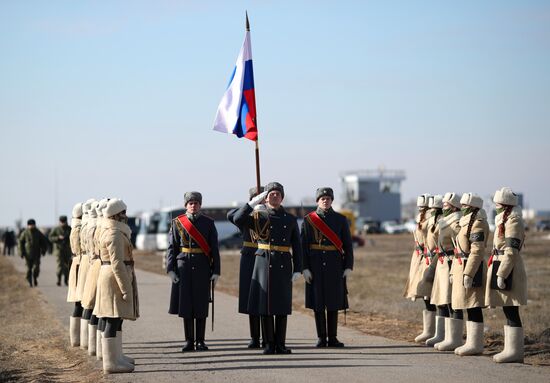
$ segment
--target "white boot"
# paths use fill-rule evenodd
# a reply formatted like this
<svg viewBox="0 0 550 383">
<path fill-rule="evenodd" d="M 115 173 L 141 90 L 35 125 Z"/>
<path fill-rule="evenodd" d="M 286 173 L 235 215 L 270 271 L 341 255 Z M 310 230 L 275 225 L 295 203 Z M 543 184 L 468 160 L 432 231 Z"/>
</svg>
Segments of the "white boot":
<svg viewBox="0 0 550 383">
<path fill-rule="evenodd" d="M 117 331 L 116 335 L 118 348 L 119 348 L 119 353 L 120 357 L 124 362 L 129 363 L 133 365 L 135 365 L 135 360 L 132 358 L 127 356 L 123 353 L 122 342 L 122 333 L 121 331 Z"/>
<path fill-rule="evenodd" d="M 415 342 L 419 343 L 423 343 L 430 338 L 434 336 L 435 328 L 435 312 L 433 311 L 423 310 L 423 331 L 420 335 L 415 338 Z"/>
<path fill-rule="evenodd" d="M 89 320 L 85 319 L 81 319 L 80 324 L 80 348 L 83 349 L 87 349 L 88 347 L 88 328 Z"/>
<path fill-rule="evenodd" d="M 116 337 L 111 338 L 103 338 L 102 341 L 103 366 L 104 374 L 117 373 L 128 373 L 133 371 L 134 369 L 133 365 L 120 363 L 119 359 L 117 343 Z"/>
<path fill-rule="evenodd" d="M 505 337 L 504 338 L 504 350 L 500 353 L 493 356 L 493 360 L 498 363 L 503 363 L 516 362 L 523 363 L 524 359 L 524 332 L 522 327 L 511 327 L 506 325 L 504 328 Z"/>
<path fill-rule="evenodd" d="M 102 342 L 103 332 L 98 329 L 96 332 L 96 359 L 98 360 L 102 360 Z"/>
<path fill-rule="evenodd" d="M 88 355 L 93 356 L 97 355 L 96 354 L 97 341 L 96 338 L 97 329 L 97 325 L 93 325 L 89 324 L 88 327 Z"/>
<path fill-rule="evenodd" d="M 78 347 L 80 344 L 80 317 L 75 317 L 71 316 L 70 319 L 69 326 L 70 324 L 70 343 L 72 347 Z"/>
<path fill-rule="evenodd" d="M 482 353 L 484 346 L 484 336 L 483 332 L 484 328 L 484 323 L 480 323 L 471 321 L 467 321 L 466 324 L 467 331 L 467 335 L 466 344 L 462 346 L 455 349 L 455 354 L 462 356 L 476 355 Z"/>
<path fill-rule="evenodd" d="M 453 351 L 457 348 L 463 345 L 463 319 L 445 318 L 445 338 L 442 342 L 434 344 L 434 348 L 440 351 Z"/>
<path fill-rule="evenodd" d="M 435 331 L 435 335 L 431 338 L 427 340 L 426 341 L 426 345 L 429 346 L 434 346 L 435 344 L 440 342 L 444 340 L 445 336 L 445 317 L 440 316 L 436 316 Z"/>
</svg>

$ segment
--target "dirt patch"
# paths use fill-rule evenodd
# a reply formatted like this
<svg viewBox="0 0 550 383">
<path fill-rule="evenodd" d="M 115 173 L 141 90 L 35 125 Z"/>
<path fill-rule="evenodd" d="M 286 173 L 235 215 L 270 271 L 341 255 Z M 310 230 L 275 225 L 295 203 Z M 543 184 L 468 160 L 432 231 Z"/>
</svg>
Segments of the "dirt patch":
<svg viewBox="0 0 550 383">
<path fill-rule="evenodd" d="M 403 298 L 402 293 L 407 277 L 412 249 L 410 234 L 399 235 L 370 235 L 364 247 L 356 249 L 354 271 L 348 282 L 350 309 L 347 314 L 347 325 L 368 334 L 403 341 L 412 341 L 422 330 L 422 312 L 424 305 L 422 301 L 412 302 Z M 550 239 L 537 233 L 528 233 L 525 247 L 522 253 L 526 267 L 528 279 L 528 305 L 521 308 L 520 312 L 525 329 L 525 363 L 533 365 L 550 366 L 550 345 L 547 341 L 550 337 L 550 302 L 549 298 L 550 284 Z M 506 321 L 501 309 L 484 310 L 485 326 L 485 354 L 490 356 L 503 348 L 503 326 Z M 238 295 L 239 251 L 225 251 L 221 253 L 222 274 L 217 289 L 234 295 Z M 135 252 L 136 266 L 145 270 L 164 274 L 162 254 Z M 312 315 L 311 310 L 304 309 L 304 282 L 301 280 L 294 285 L 293 294 L 294 309 Z M 340 323 L 344 322 L 343 313 L 340 313 Z"/>
<path fill-rule="evenodd" d="M 0 382 L 99 382 L 104 381 L 102 373 L 88 358 L 85 351 L 70 347 L 68 341 L 68 334 L 45 301 L 39 290 L 29 288 L 23 275 L 17 272 L 10 261 L 4 257 L 0 257 L 0 284 L 2 288 L 0 292 L 0 357 Z"/>
</svg>

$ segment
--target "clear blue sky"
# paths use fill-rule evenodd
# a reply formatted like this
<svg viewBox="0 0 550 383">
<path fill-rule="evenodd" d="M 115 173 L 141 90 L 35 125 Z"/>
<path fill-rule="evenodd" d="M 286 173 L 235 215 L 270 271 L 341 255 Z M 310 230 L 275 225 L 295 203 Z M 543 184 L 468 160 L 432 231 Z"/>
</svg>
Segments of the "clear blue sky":
<svg viewBox="0 0 550 383">
<path fill-rule="evenodd" d="M 288 198 L 295 202 L 314 193 L 317 186 L 331 185 L 339 189 L 338 173 L 345 170 L 372 168 L 404 169 L 408 175 L 402 189 L 404 202 L 423 192 L 473 191 L 485 196 L 506 185 L 524 193 L 528 207 L 549 209 L 550 162 L 550 3 L 545 1 L 344 1 L 338 2 L 288 1 L 1 1 L 0 6 L 0 117 L 2 180 L 0 191 L 0 225 L 12 224 L 14 219 L 34 217 L 42 224 L 54 223 L 54 180 L 57 173 L 59 213 L 69 214 L 73 203 L 92 197 L 115 196 L 126 199 L 130 212 L 181 203 L 186 190 L 202 190 L 205 205 L 221 205 L 245 199 L 248 188 L 255 183 L 253 142 L 212 131 L 212 122 L 244 37 L 244 11 L 250 15 L 263 181 L 278 180 L 284 184 Z"/>
</svg>

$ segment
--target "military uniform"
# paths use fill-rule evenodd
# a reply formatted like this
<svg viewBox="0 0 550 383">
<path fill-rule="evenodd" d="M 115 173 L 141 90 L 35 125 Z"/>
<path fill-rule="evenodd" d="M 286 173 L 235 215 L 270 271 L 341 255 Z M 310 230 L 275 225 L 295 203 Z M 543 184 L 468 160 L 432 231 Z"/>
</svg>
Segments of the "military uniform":
<svg viewBox="0 0 550 383">
<path fill-rule="evenodd" d="M 65 285 L 68 285 L 69 272 L 72 254 L 70 243 L 70 239 L 71 227 L 65 223 L 67 219 L 63 215 L 64 223 L 58 226 L 51 231 L 49 237 L 50 240 L 53 244 L 53 252 L 57 259 L 57 284 L 61 285 L 61 277 L 63 277 Z"/>
<path fill-rule="evenodd" d="M 200 213 L 194 215 L 187 213 L 172 220 L 171 226 L 168 237 L 167 262 L 167 272 L 175 273 L 179 281 L 172 284 L 169 309 L 169 313 L 184 318 L 184 329 L 187 342 L 182 351 L 193 351 L 193 342 L 196 341 L 196 350 L 203 350 L 208 349 L 204 343 L 205 337 L 206 318 L 208 317 L 211 280 L 212 275 L 220 276 L 220 261 L 217 230 L 213 219 Z M 210 253 L 206 254 L 197 241 L 190 234 L 181 222 L 186 217 L 202 236 L 210 248 Z M 185 206 L 188 202 L 200 200 L 202 205 L 202 196 L 197 192 L 186 193 Z"/>
<path fill-rule="evenodd" d="M 519 306 L 527 305 L 527 278 L 524 264 L 521 254 L 521 249 L 525 239 L 525 227 L 522 217 L 521 209 L 518 205 L 518 196 L 509 188 L 505 187 L 496 191 L 493 200 L 502 207 L 497 206 L 497 215 L 494 220 L 496 228 L 493 243 L 493 252 L 488 264 L 485 301 L 486 305 L 493 307 L 502 307 L 508 323 L 504 327 L 504 350 L 493 356 L 493 360 L 498 363 L 511 362 L 523 362 L 524 354 L 524 333 L 519 313 Z"/>
<path fill-rule="evenodd" d="M 28 227 L 19 235 L 19 251 L 22 258 L 24 257 L 27 265 L 27 279 L 31 287 L 32 287 L 37 285 L 37 281 L 40 271 L 40 257 L 46 253 L 48 246 L 48 240 L 35 226 L 34 220 L 29 220 L 29 224 L 33 227 Z"/>
<path fill-rule="evenodd" d="M 346 280 L 344 276 L 344 270 L 352 270 L 354 261 L 353 252 L 353 246 L 349 224 L 346 217 L 336 212 L 331 208 L 324 210 L 319 207 L 316 211 L 317 215 L 328 228 L 335 234 L 342 244 L 342 252 L 316 227 L 310 215 L 306 216 L 302 225 L 301 235 L 303 255 L 303 269 L 310 271 L 312 279 L 305 286 L 305 307 L 314 310 L 318 340 L 317 347 L 329 346 L 342 347 L 343 343 L 337 341 L 337 326 L 338 310 L 344 310 L 348 308 Z M 335 199 L 331 188 L 320 188 L 317 192 L 317 201 L 324 195 Z"/>
<path fill-rule="evenodd" d="M 438 232 L 437 244 L 438 250 L 435 273 L 430 301 L 439 308 L 446 306 L 448 313 L 444 319 L 444 340 L 434 343 L 434 348 L 440 351 L 452 351 L 462 344 L 463 329 L 462 310 L 453 311 L 451 307 L 451 286 L 449 282 L 450 270 L 454 253 L 454 239 L 460 230 L 459 221 L 462 216 L 461 212 L 456 210 L 461 208 L 460 201 L 460 197 L 454 193 L 447 193 L 443 199 L 443 203 L 447 203 L 450 205 L 447 210 L 444 210 L 444 215 L 439 221 L 436 229 Z"/>
<path fill-rule="evenodd" d="M 250 204 L 246 204 L 234 214 L 234 222 L 242 230 L 252 230 L 257 239 L 258 244 L 249 295 L 248 310 L 249 314 L 262 316 L 262 322 L 266 344 L 266 353 L 272 353 L 276 350 L 281 353 L 291 352 L 285 347 L 287 315 L 291 314 L 292 308 L 292 284 L 293 272 L 301 273 L 302 267 L 302 254 L 298 227 L 296 217 L 288 212 L 281 206 L 277 209 L 266 206 L 265 210 L 254 211 Z M 282 190 L 282 185 L 275 183 L 266 185 L 266 192 L 277 190 Z M 273 316 L 276 316 L 275 330 L 273 323 Z M 270 190 L 270 186 L 275 189 Z"/>
<path fill-rule="evenodd" d="M 252 231 L 247 228 L 240 229 L 243 240 L 243 245 L 240 253 L 241 255 L 239 269 L 239 289 L 238 312 L 244 314 L 249 314 L 249 327 L 251 339 L 248 348 L 259 348 L 260 344 L 259 340 L 260 336 L 260 317 L 257 315 L 250 315 L 248 309 L 249 295 L 255 260 L 255 256 L 258 246 Z M 227 217 L 228 221 L 234 224 L 234 216 L 238 209 L 229 210 Z M 250 199 L 258 194 L 256 191 L 257 188 L 250 188 L 249 195 Z M 263 187 L 260 187 L 259 194 L 263 191 Z M 264 205 L 259 205 L 259 207 L 264 208 Z"/>
<path fill-rule="evenodd" d="M 483 316 L 481 308 L 485 307 L 485 289 L 486 277 L 483 264 L 486 253 L 486 247 L 489 234 L 489 229 L 486 212 L 482 209 L 483 201 L 480 197 L 472 193 L 465 193 L 461 199 L 461 204 L 466 206 L 463 210 L 464 215 L 459 222 L 460 230 L 456 238 L 457 252 L 453 260 L 450 275 L 452 282 L 452 306 L 453 310 L 467 309 L 468 315 L 468 320 L 466 324 L 467 337 L 466 344 L 455 349 L 456 355 L 474 355 L 483 352 Z"/>
<path fill-rule="evenodd" d="M 139 304 L 137 284 L 134 268 L 131 240 L 131 229 L 126 223 L 126 206 L 121 199 L 110 199 L 103 213 L 108 218 L 103 221 L 103 230 L 100 241 L 107 251 L 101 253 L 101 267 L 97 283 L 97 289 L 95 303 L 96 316 L 106 319 L 106 325 L 103 338 L 101 342 L 104 373 L 123 372 L 130 372 L 134 370 L 133 359 L 126 357 L 122 350 L 122 320 L 136 320 L 139 316 Z"/>
</svg>

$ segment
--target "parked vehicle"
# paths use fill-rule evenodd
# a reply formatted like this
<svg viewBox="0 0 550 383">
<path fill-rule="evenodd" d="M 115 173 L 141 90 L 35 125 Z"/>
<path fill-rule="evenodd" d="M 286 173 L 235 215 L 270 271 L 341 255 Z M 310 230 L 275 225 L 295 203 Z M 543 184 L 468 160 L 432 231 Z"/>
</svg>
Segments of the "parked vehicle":
<svg viewBox="0 0 550 383">
<path fill-rule="evenodd" d="M 185 209 L 181 207 L 172 207 L 170 208 L 163 208 L 159 213 L 157 232 L 156 239 L 156 250 L 162 251 L 168 249 L 168 233 L 170 229 L 172 220 L 178 216 L 185 213 Z"/>
<path fill-rule="evenodd" d="M 550 229 L 550 220 L 540 220 L 536 225 L 536 231 L 549 231 Z"/>
<path fill-rule="evenodd" d="M 241 248 L 243 243 L 243 239 L 241 233 L 237 231 L 231 235 L 219 240 L 219 248 L 222 249 L 239 249 Z"/>
<path fill-rule="evenodd" d="M 145 212 L 140 215 L 138 232 L 136 238 L 136 247 L 138 250 L 149 251 L 156 251 L 157 242 L 156 238 L 160 216 L 158 212 Z"/>
<path fill-rule="evenodd" d="M 393 234 L 404 233 L 408 231 L 404 224 L 399 224 L 399 223 L 395 221 L 385 221 L 381 223 L 381 228 L 384 233 Z"/>
</svg>

